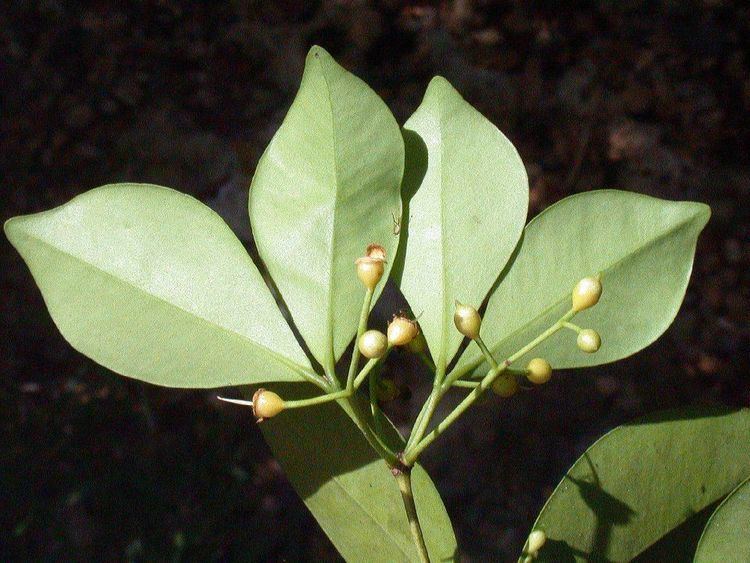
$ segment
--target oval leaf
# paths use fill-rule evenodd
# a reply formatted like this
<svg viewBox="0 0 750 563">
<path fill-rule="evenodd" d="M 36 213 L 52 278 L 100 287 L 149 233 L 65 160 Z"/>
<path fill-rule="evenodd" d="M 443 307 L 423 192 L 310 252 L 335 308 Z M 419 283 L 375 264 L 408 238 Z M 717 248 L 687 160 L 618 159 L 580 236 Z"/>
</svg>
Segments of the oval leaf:
<svg viewBox="0 0 750 563">
<path fill-rule="evenodd" d="M 602 190 L 570 196 L 550 207 L 530 222 L 526 228 L 516 257 L 489 299 L 482 326 L 482 337 L 499 360 L 507 357 L 545 330 L 571 308 L 571 292 L 578 279 L 602 273 L 603 294 L 597 305 L 577 315 L 574 322 L 583 327 L 596 329 L 602 337 L 602 347 L 597 353 L 587 354 L 577 349 L 574 332 L 567 330 L 560 331 L 534 350 L 530 355 L 545 357 L 556 368 L 586 367 L 616 361 L 640 350 L 658 338 L 672 322 L 682 302 L 691 272 L 697 238 L 710 217 L 710 209 L 704 204 L 689 202 L 673 202 L 617 190 Z M 483 362 L 477 347 L 470 345 L 456 369 L 463 373 L 470 371 Z M 477 373 L 486 373 L 486 364 Z"/>
<path fill-rule="evenodd" d="M 263 433 L 293 486 L 345 560 L 383 562 L 418 561 L 405 511 L 396 481 L 383 460 L 377 455 L 348 415 L 336 405 L 330 403 L 311 409 L 296 409 L 288 411 L 261 425 Z M 457 545 L 451 523 L 441 499 L 430 478 L 421 466 L 416 465 L 412 473 L 412 482 L 418 513 L 432 562 L 457 560 Z M 295 395 L 286 385 L 280 392 L 286 397 Z M 341 448 L 332 452 L 330 444 L 337 444 Z"/>
<path fill-rule="evenodd" d="M 167 188 L 149 185 L 119 184 L 96 188 L 51 211 L 10 219 L 5 225 L 6 235 L 25 260 L 41 290 L 54 322 L 74 348 L 115 372 L 156 384 L 174 387 L 213 387 L 270 381 L 298 381 L 312 368 L 283 318 L 258 271 L 241 243 L 217 214 L 193 198 Z"/>
<path fill-rule="evenodd" d="M 750 536 L 748 532 L 748 523 L 750 523 L 750 479 L 747 479 L 730 494 L 715 511 L 708 522 L 699 542 L 694 559 L 695 563 L 722 563 L 730 561 L 750 561 Z"/>
<path fill-rule="evenodd" d="M 422 103 L 404 126 L 410 157 L 408 181 L 419 187 L 408 203 L 407 232 L 400 287 L 416 315 L 439 369 L 450 362 L 463 338 L 453 325 L 453 316 L 456 300 L 479 307 L 516 246 L 524 225 L 528 206 L 528 181 L 522 161 L 510 141 L 491 123 L 467 103 L 445 79 L 436 76 L 430 83 Z"/>
<path fill-rule="evenodd" d="M 545 531 L 549 539 L 539 554 L 539 561 L 629 561 L 639 555 L 645 560 L 680 560 L 676 553 L 685 551 L 686 540 L 677 540 L 681 527 L 689 527 L 691 519 L 732 490 L 750 473 L 750 448 L 746 447 L 750 433 L 750 410 L 687 409 L 660 413 L 617 428 L 596 442 L 571 468 L 547 501 L 533 528 Z M 668 559 L 647 557 L 646 552 L 659 551 L 673 554 Z M 656 542 L 669 542 L 672 537 L 676 541 L 667 549 Z"/>
<path fill-rule="evenodd" d="M 313 47 L 308 55 L 300 89 L 284 121 L 260 160 L 251 185 L 249 208 L 253 231 L 259 252 L 288 306 L 296 325 L 313 354 L 329 372 L 356 332 L 364 291 L 355 273 L 355 260 L 363 255 L 368 244 L 377 243 L 385 247 L 388 258 L 385 277 L 398 243 L 398 235 L 394 225 L 401 216 L 400 189 L 404 158 L 403 141 L 397 123 L 381 99 L 363 82 L 343 69 L 321 48 Z"/>
</svg>

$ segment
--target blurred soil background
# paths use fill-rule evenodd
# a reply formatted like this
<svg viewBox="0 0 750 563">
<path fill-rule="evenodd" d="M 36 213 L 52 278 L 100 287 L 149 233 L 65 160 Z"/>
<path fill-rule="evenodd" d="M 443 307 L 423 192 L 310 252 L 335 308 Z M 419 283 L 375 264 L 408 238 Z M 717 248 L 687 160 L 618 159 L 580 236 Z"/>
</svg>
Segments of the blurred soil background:
<svg viewBox="0 0 750 563">
<path fill-rule="evenodd" d="M 430 77 L 441 73 L 516 144 L 528 169 L 531 189 L 531 216 L 568 194 L 610 186 L 665 198 L 698 200 L 712 205 L 713 219 L 700 239 L 692 282 L 677 321 L 657 344 L 617 365 L 559 374 L 548 386 L 504 401 L 490 400 L 471 413 L 423 458 L 446 502 L 466 561 L 513 561 L 543 503 L 568 466 L 603 432 L 642 413 L 683 405 L 750 406 L 748 315 L 750 310 L 750 5 L 744 2 L 704 1 L 497 2 L 468 0 L 449 2 L 266 1 L 196 2 L 47 2 L 5 1 L 0 9 L 0 218 L 47 209 L 99 184 L 127 180 L 155 182 L 193 194 L 219 211 L 245 242 L 250 243 L 246 207 L 249 181 L 258 158 L 281 121 L 300 81 L 306 49 L 319 43 L 381 94 L 401 124 L 419 103 Z M 286 481 L 246 410 L 217 403 L 213 393 L 168 390 L 117 377 L 79 355 L 58 335 L 27 269 L 3 237 L 0 258 L 0 508 L 0 558 L 4 560 L 336 560 L 336 552 Z M 405 353 L 388 358 L 398 384 L 412 390 L 387 407 L 394 420 L 404 429 L 427 391 L 426 375 Z M 392 291 L 377 310 L 383 320 L 400 304 Z"/>
</svg>

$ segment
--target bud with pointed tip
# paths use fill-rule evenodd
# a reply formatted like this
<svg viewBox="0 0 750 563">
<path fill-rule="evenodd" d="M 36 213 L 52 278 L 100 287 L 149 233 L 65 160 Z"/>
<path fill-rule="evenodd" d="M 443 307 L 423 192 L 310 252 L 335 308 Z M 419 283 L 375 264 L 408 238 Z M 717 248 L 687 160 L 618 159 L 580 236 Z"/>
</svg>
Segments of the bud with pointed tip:
<svg viewBox="0 0 750 563">
<path fill-rule="evenodd" d="M 402 346 L 411 342 L 417 335 L 419 331 L 416 322 L 402 315 L 396 315 L 387 328 L 387 339 L 389 344 L 393 346 Z"/>
<path fill-rule="evenodd" d="M 591 353 L 598 351 L 601 345 L 601 339 L 599 334 L 594 329 L 584 329 L 578 334 L 577 343 L 578 348 L 584 352 Z"/>
<path fill-rule="evenodd" d="M 279 395 L 271 391 L 260 388 L 253 394 L 252 403 L 253 412 L 259 422 L 266 418 L 272 418 L 285 409 L 284 401 Z"/>
<path fill-rule="evenodd" d="M 517 392 L 519 387 L 516 379 L 512 374 L 505 373 L 495 379 L 492 384 L 492 389 L 495 394 L 501 397 L 506 398 L 513 396 Z"/>
<path fill-rule="evenodd" d="M 545 545 L 547 538 L 546 533 L 541 530 L 535 530 L 530 533 L 527 542 L 528 548 L 528 552 L 534 556 L 536 556 L 541 548 Z"/>
<path fill-rule="evenodd" d="M 358 349 L 362 355 L 369 359 L 379 358 L 383 356 L 387 348 L 388 343 L 386 335 L 377 330 L 368 330 L 362 334 L 358 342 Z"/>
<path fill-rule="evenodd" d="M 480 329 L 482 320 L 477 310 L 474 307 L 455 301 L 454 323 L 459 332 L 473 340 L 479 336 Z"/>
<path fill-rule="evenodd" d="M 552 368 L 547 360 L 540 358 L 533 358 L 527 365 L 527 379 L 531 382 L 538 385 L 543 384 L 549 381 L 552 375 Z"/>
<path fill-rule="evenodd" d="M 574 311 L 579 312 L 589 308 L 597 304 L 602 293 L 602 285 L 599 276 L 594 277 L 586 277 L 580 280 L 576 285 L 572 293 L 572 302 Z"/>
</svg>

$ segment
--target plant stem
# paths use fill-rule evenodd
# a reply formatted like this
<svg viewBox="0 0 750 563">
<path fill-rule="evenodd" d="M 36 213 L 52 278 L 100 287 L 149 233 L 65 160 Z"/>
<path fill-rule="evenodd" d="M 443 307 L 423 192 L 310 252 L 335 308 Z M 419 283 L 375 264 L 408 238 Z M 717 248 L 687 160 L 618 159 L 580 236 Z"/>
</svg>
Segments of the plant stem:
<svg viewBox="0 0 750 563">
<path fill-rule="evenodd" d="M 579 334 L 582 330 L 580 327 L 572 323 L 568 322 L 563 322 L 563 326 Z"/>
<path fill-rule="evenodd" d="M 353 392 L 354 388 L 354 379 L 360 356 L 359 347 L 359 340 L 366 329 L 374 290 L 368 288 L 366 291 L 360 315 L 357 333 L 354 342 L 351 360 L 348 373 L 346 388 L 348 392 Z"/>
<path fill-rule="evenodd" d="M 403 455 L 405 464 L 411 467 L 423 450 L 427 447 L 448 428 L 457 419 L 467 410 L 486 389 L 490 387 L 496 378 L 502 373 L 515 361 L 519 359 L 538 345 L 561 329 L 568 320 L 574 316 L 575 312 L 571 310 L 560 319 L 530 342 L 512 355 L 496 368 L 491 369 L 474 389 L 455 407 L 453 411 L 428 434 L 415 445 L 408 446 Z M 445 384 L 449 387 L 455 382 L 447 378 Z"/>
<path fill-rule="evenodd" d="M 476 337 L 475 341 L 479 347 L 483 354 L 486 360 L 489 364 L 492 369 L 497 369 L 498 365 L 494 357 L 490 351 L 485 344 L 480 335 Z"/>
<path fill-rule="evenodd" d="M 430 563 L 429 555 L 427 550 L 417 512 L 412 489 L 410 473 L 410 468 L 404 468 L 406 470 L 394 469 L 394 475 L 399 487 L 409 523 L 411 534 L 421 563 Z"/>
<path fill-rule="evenodd" d="M 285 409 L 299 408 L 311 406 L 337 400 L 343 398 L 347 397 L 351 394 L 347 390 L 343 390 L 313 397 L 308 399 L 290 400 L 284 402 Z"/>
</svg>

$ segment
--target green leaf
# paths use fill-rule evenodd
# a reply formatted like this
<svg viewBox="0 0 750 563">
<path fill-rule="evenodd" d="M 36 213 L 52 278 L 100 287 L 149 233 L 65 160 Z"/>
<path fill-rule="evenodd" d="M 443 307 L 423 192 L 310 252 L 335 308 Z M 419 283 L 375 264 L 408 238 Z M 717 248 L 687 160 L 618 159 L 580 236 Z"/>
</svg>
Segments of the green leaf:
<svg viewBox="0 0 750 563">
<path fill-rule="evenodd" d="M 394 234 L 394 224 L 401 216 L 400 188 L 404 158 L 403 141 L 397 123 L 381 99 L 363 82 L 343 69 L 321 48 L 313 46 L 308 55 L 300 89 L 285 119 L 261 159 L 252 182 L 249 204 L 250 217 L 259 252 L 284 299 L 300 332 L 313 354 L 329 372 L 356 332 L 364 291 L 355 273 L 355 260 L 364 254 L 368 243 L 382 244 L 387 253 L 386 277 L 398 244 L 398 234 Z"/>
<path fill-rule="evenodd" d="M 264 435 L 292 484 L 343 557 L 348 561 L 396 562 L 394 561 L 418 561 L 398 486 L 386 464 L 373 450 L 351 419 L 339 406 L 330 403 L 313 409 L 297 409 L 286 411 L 261 425 Z M 457 560 L 456 541 L 450 521 L 441 499 L 430 478 L 421 466 L 416 465 L 411 473 L 415 500 L 432 562 Z M 289 385 L 281 389 L 276 388 L 284 397 L 295 396 Z M 392 434 L 391 439 L 401 440 Z"/>
<path fill-rule="evenodd" d="M 572 466 L 544 506 L 533 528 L 545 531 L 549 539 L 539 554 L 539 561 L 628 561 L 640 555 L 645 560 L 654 560 L 647 553 L 672 553 L 668 560 L 682 560 L 676 554 L 690 547 L 678 532 L 703 510 L 723 497 L 750 473 L 750 448 L 746 448 L 750 434 L 750 410 L 688 409 L 660 413 L 617 428 L 599 440 Z"/>
<path fill-rule="evenodd" d="M 737 487 L 722 503 L 712 515 L 700 539 L 694 559 L 695 563 L 722 563 L 730 561 L 750 561 L 750 536 L 748 532 L 748 524 L 750 520 L 750 477 Z M 737 447 L 747 448 L 747 442 Z"/>
<path fill-rule="evenodd" d="M 6 235 L 28 264 L 57 326 L 74 348 L 115 372 L 156 384 L 174 387 L 214 387 L 270 381 L 299 381 L 311 367 L 244 247 L 217 214 L 193 198 L 167 188 L 149 185 L 119 184 L 96 188 L 53 210 L 9 220 L 5 225 Z"/>
<path fill-rule="evenodd" d="M 528 181 L 522 161 L 510 141 L 491 123 L 465 101 L 444 78 L 436 77 L 430 83 L 422 103 L 404 126 L 409 158 L 404 192 L 414 192 L 405 211 L 403 228 L 407 231 L 400 286 L 416 315 L 438 367 L 447 365 L 457 350 L 463 338 L 453 325 L 453 314 L 456 300 L 478 307 L 510 257 L 522 231 L 528 207 Z"/>
<path fill-rule="evenodd" d="M 578 194 L 562 200 L 544 211 L 527 225 L 516 256 L 489 300 L 482 326 L 482 337 L 498 359 L 507 357 L 545 330 L 571 308 L 571 292 L 578 280 L 589 275 L 602 274 L 603 294 L 598 304 L 576 316 L 574 323 L 597 330 L 603 338 L 599 352 L 588 354 L 577 349 L 575 332 L 562 330 L 529 354 L 547 358 L 554 368 L 584 367 L 612 362 L 637 352 L 657 339 L 672 322 L 681 304 L 691 272 L 697 237 L 709 219 L 710 210 L 706 205 L 690 202 L 671 202 L 628 192 L 604 190 Z M 465 374 L 484 362 L 477 347 L 469 346 L 456 369 Z M 486 364 L 478 372 L 486 372 Z"/>
</svg>

